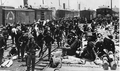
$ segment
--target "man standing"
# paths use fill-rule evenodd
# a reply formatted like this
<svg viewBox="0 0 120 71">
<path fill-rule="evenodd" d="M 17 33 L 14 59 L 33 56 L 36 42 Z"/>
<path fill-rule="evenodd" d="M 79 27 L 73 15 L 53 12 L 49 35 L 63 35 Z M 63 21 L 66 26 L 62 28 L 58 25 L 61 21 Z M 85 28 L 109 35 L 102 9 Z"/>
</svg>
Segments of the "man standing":
<svg viewBox="0 0 120 71">
<path fill-rule="evenodd" d="M 1 32 L 0 30 L 0 64 L 1 66 L 3 56 L 4 50 L 3 51 L 5 44 L 4 38 Z"/>
<path fill-rule="evenodd" d="M 46 45 L 48 49 L 48 55 L 49 53 L 48 58 L 49 60 L 51 57 L 51 44 L 53 44 L 54 40 L 51 36 L 50 33 L 49 29 L 47 32 L 49 33 L 47 34 L 46 35 L 44 38 Z"/>
<path fill-rule="evenodd" d="M 35 67 L 35 54 L 37 46 L 35 42 L 34 38 L 31 33 L 30 35 L 29 33 L 28 38 L 28 43 L 26 47 L 27 49 L 27 63 L 26 61 L 27 65 L 27 71 L 30 71 L 30 66 L 32 66 L 32 71 L 34 71 Z M 32 63 L 32 64 L 31 65 L 31 63 Z"/>
<path fill-rule="evenodd" d="M 22 60 L 20 61 L 24 61 L 24 55 L 26 47 L 26 45 L 28 41 L 28 33 L 23 33 L 22 36 L 19 37 L 18 42 L 21 43 L 20 46 L 20 50 L 21 58 Z"/>
</svg>

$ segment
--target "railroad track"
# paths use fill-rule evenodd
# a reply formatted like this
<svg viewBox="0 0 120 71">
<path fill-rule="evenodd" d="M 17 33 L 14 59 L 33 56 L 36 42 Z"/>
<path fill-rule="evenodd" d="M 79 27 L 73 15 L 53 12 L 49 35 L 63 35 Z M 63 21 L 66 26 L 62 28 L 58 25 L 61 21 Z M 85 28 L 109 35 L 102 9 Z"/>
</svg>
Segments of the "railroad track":
<svg viewBox="0 0 120 71">
<path fill-rule="evenodd" d="M 46 54 L 44 54 L 42 58 L 38 58 L 38 59 L 37 58 L 35 63 L 35 70 L 40 70 L 40 71 L 43 71 L 45 68 L 49 66 L 49 61 L 48 60 L 46 60 L 46 58 L 48 56 L 48 53 L 47 52 L 45 52 Z M 58 49 L 55 43 L 52 45 L 52 50 L 51 50 L 51 53 Z M 47 51 L 47 50 L 46 50 Z"/>
<path fill-rule="evenodd" d="M 48 54 L 47 50 L 48 51 L 47 49 L 42 58 L 36 57 L 35 68 L 35 70 L 42 71 L 47 67 L 49 66 L 49 61 L 47 60 L 46 59 L 48 55 Z M 9 52 L 9 51 L 12 47 L 14 44 L 12 44 L 12 40 L 10 39 L 8 40 L 7 41 L 7 47 L 8 47 L 6 51 Z M 55 42 L 52 46 L 52 48 L 51 53 L 58 49 L 57 46 L 57 44 Z M 26 65 L 25 68 L 23 71 L 26 71 Z M 23 66 L 24 68 L 24 64 L 21 63 Z M 38 56 L 38 55 L 37 54 L 37 56 Z M 20 66 L 21 68 L 21 65 Z"/>
</svg>

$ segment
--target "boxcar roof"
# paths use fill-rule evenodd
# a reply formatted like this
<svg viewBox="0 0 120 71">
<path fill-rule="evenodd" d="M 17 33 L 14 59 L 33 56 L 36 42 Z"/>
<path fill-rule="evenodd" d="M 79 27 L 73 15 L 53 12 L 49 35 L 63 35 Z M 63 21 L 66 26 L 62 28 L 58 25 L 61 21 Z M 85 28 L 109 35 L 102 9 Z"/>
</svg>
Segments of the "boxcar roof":
<svg viewBox="0 0 120 71">
<path fill-rule="evenodd" d="M 62 11 L 71 12 L 80 12 L 77 10 L 70 10 L 62 9 L 58 9 L 58 11 Z"/>
<path fill-rule="evenodd" d="M 104 7 L 106 8 L 99 8 L 95 10 L 103 9 L 107 9 L 111 10 L 112 9 L 108 8 Z"/>
<path fill-rule="evenodd" d="M 3 8 L 3 10 L 7 10 L 18 11 L 35 11 L 31 9 L 27 9 L 19 8 L 11 9 L 7 8 Z"/>
<path fill-rule="evenodd" d="M 10 6 L 0 6 L 0 8 L 7 8 L 14 9 L 14 7 Z"/>
<path fill-rule="evenodd" d="M 41 10 L 46 11 L 52 11 L 52 9 L 45 9 L 39 8 L 41 9 L 33 8 L 32 9 L 32 10 L 36 10 L 43 11 Z"/>
</svg>

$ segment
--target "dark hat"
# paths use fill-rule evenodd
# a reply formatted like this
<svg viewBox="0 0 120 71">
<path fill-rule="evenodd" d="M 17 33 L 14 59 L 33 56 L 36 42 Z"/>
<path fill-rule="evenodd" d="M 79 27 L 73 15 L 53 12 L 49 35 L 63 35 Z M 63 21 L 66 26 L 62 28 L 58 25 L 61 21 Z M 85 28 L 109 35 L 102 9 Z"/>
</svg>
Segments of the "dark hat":
<svg viewBox="0 0 120 71">
<path fill-rule="evenodd" d="M 112 35 L 108 35 L 109 38 L 112 39 L 113 39 L 113 36 Z"/>
</svg>

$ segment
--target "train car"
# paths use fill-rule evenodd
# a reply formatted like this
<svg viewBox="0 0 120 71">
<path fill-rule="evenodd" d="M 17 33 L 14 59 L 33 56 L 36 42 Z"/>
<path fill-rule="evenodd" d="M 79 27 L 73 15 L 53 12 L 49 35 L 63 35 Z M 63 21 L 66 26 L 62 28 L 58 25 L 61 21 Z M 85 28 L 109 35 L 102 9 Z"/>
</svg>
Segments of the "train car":
<svg viewBox="0 0 120 71">
<path fill-rule="evenodd" d="M 20 22 L 18 23 L 30 24 L 34 22 L 35 19 L 36 21 L 40 19 L 41 20 L 46 20 L 57 19 L 61 18 L 78 17 L 79 15 L 79 11 L 69 10 L 58 10 L 60 9 L 56 10 L 45 8 L 39 8 L 41 9 L 35 8 L 7 8 L 3 7 L 5 8 L 0 8 L 0 24 L 5 26 L 6 25 L 9 23 L 14 24 Z"/>
<path fill-rule="evenodd" d="M 56 14 L 55 14 L 57 19 L 60 18 L 64 18 L 65 16 L 65 12 L 67 11 L 63 10 L 56 10 Z"/>
<path fill-rule="evenodd" d="M 44 13 L 44 20 L 51 20 L 52 18 L 52 10 L 48 9 L 46 10 L 42 10 Z"/>
<path fill-rule="evenodd" d="M 79 11 L 73 11 L 74 15 L 74 17 L 80 17 L 80 15 Z"/>
<path fill-rule="evenodd" d="M 34 22 L 35 18 L 35 14 L 34 10 L 28 9 L 23 9 L 19 8 L 21 9 L 17 8 L 19 9 L 15 9 L 16 15 L 16 20 L 15 21 L 16 23 L 19 22 L 26 24 L 32 24 Z"/>
<path fill-rule="evenodd" d="M 15 12 L 16 14 L 15 9 L 13 9 L 3 8 L 2 11 L 3 16 L 2 17 L 2 23 L 4 26 L 8 24 L 9 23 L 15 23 L 15 17 L 16 19 L 15 15 L 16 16 Z"/>
<path fill-rule="evenodd" d="M 66 18 L 74 16 L 73 15 L 72 11 L 68 10 L 64 10 L 60 9 L 62 10 L 58 9 L 56 12 L 56 17 L 57 19 L 62 18 Z"/>
<path fill-rule="evenodd" d="M 72 17 L 70 18 L 75 17 L 79 17 L 80 13 L 79 15 L 79 11 L 69 10 L 62 10 L 58 9 L 56 12 L 56 17 L 59 18 L 66 18 L 70 17 L 68 18 Z"/>
<path fill-rule="evenodd" d="M 52 10 L 47 9 L 43 8 L 40 9 L 34 8 L 31 9 L 35 11 L 35 20 L 40 20 L 38 19 L 43 20 L 47 20 L 47 19 L 51 20 L 52 18 Z"/>
<path fill-rule="evenodd" d="M 30 24 L 33 23 L 33 22 L 35 18 L 35 17 L 34 13 L 35 15 L 34 10 L 26 9 L 20 8 L 12 9 L 4 8 L 3 11 L 3 25 L 7 25 L 7 23 L 9 23 L 13 24 L 18 22 L 26 24 Z"/>
<path fill-rule="evenodd" d="M 95 15 L 95 11 L 93 10 L 81 10 L 80 13 L 80 17 L 82 18 L 82 22 L 83 22 L 87 21 L 88 23 L 92 22 L 90 21 L 96 17 Z"/>
<path fill-rule="evenodd" d="M 3 22 L 4 18 L 3 20 L 4 14 L 3 16 L 4 11 L 3 13 L 3 8 L 14 9 L 14 7 L 10 6 L 0 6 L 0 26 L 4 25 L 3 24 Z"/>
<path fill-rule="evenodd" d="M 112 14 L 112 10 L 108 7 L 101 7 L 97 9 L 96 10 L 96 16 L 99 17 L 111 16 Z"/>
</svg>

